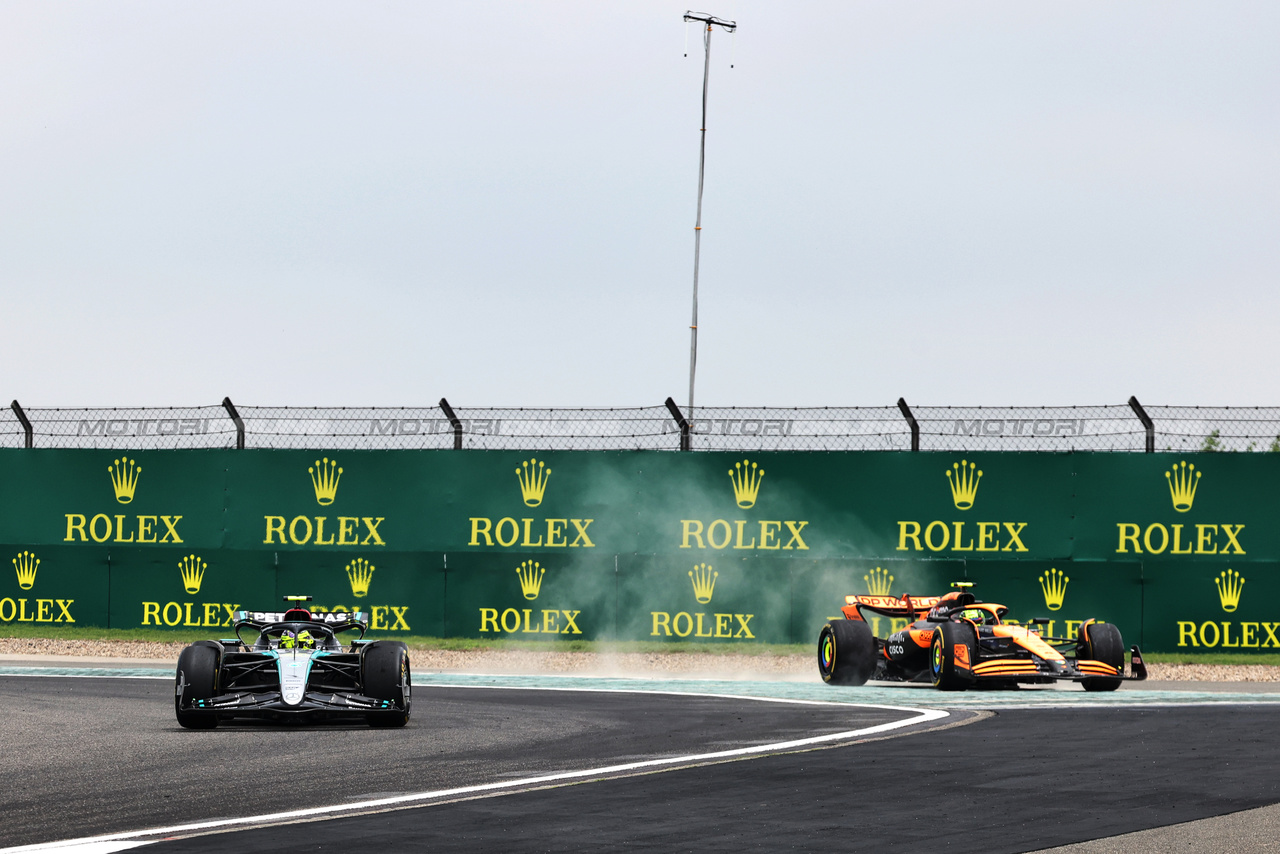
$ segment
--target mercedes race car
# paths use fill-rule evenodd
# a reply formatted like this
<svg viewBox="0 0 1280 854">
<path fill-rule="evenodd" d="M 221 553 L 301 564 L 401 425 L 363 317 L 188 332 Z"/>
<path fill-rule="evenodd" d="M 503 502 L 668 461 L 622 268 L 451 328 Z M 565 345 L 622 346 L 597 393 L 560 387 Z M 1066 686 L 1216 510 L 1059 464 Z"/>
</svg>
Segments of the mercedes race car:
<svg viewBox="0 0 1280 854">
<path fill-rule="evenodd" d="M 185 648 L 178 658 L 174 707 L 179 725 L 189 729 L 210 729 L 238 717 L 298 722 L 323 719 L 358 718 L 375 727 L 402 727 L 410 718 L 411 676 L 407 646 L 397 641 L 363 641 L 369 619 L 363 612 L 310 614 L 302 605 L 310 596 L 288 596 L 289 608 L 282 613 L 237 611 L 232 639 L 198 641 Z M 345 646 L 337 636 L 356 631 L 359 635 Z"/>
<path fill-rule="evenodd" d="M 939 597 L 847 595 L 843 619 L 830 620 L 821 630 L 818 642 L 818 665 L 823 681 L 835 685 L 860 685 L 870 680 L 926 682 L 942 690 L 964 690 L 970 687 L 1016 687 L 1017 683 L 1079 682 L 1086 691 L 1112 691 L 1124 681 L 1148 678 L 1139 647 L 1131 647 L 1129 668 L 1126 675 L 1125 645 L 1115 625 L 1092 619 L 1080 626 L 1076 638 L 1045 637 L 1037 630 L 1049 620 L 1036 619 L 1023 626 L 1005 622 L 1006 606 L 978 601 L 972 593 L 962 588 Z M 875 638 L 863 612 L 906 621 L 908 625 L 883 639 Z M 969 587 L 971 583 L 958 583 L 953 587 Z"/>
</svg>

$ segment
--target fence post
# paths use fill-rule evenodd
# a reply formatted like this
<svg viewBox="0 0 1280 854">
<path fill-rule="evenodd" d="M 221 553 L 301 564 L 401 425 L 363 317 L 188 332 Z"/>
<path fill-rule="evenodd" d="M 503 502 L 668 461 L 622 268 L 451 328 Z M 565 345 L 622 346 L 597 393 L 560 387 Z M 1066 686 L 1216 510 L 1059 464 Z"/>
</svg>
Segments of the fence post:
<svg viewBox="0 0 1280 854">
<path fill-rule="evenodd" d="M 454 449 L 459 450 L 463 449 L 463 426 L 461 421 L 457 417 L 447 400 L 443 396 L 438 403 L 440 407 L 446 416 L 452 426 L 454 433 Z"/>
<path fill-rule="evenodd" d="M 898 407 L 908 423 L 911 433 L 911 451 L 919 451 L 920 447 L 920 431 L 918 423 L 910 409 L 904 398 L 900 397 L 897 403 Z"/>
<path fill-rule="evenodd" d="M 1128 401 L 1128 404 L 1142 423 L 1145 430 L 1145 453 L 1153 453 L 1155 449 L 1155 439 L 1154 422 L 1145 411 L 1135 396 L 1131 396 Z"/>
<path fill-rule="evenodd" d="M 670 396 L 665 400 L 665 404 L 680 429 L 680 451 L 691 451 L 691 431 L 689 423 L 682 413 L 678 406 Z"/>
<path fill-rule="evenodd" d="M 238 412 L 228 396 L 223 398 L 222 405 L 236 426 L 236 448 L 242 451 L 245 447 L 245 438 L 246 432 L 244 423 Z"/>
<path fill-rule="evenodd" d="M 33 447 L 33 427 L 16 398 L 11 404 L 11 408 L 23 427 L 25 435 L 25 448 L 30 449 Z"/>
</svg>

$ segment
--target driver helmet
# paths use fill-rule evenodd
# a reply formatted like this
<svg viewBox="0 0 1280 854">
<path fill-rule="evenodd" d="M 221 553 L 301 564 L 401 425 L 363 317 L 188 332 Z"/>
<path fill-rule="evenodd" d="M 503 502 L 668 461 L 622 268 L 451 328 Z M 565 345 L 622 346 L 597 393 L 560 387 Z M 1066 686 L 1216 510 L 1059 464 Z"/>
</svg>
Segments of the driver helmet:
<svg viewBox="0 0 1280 854">
<path fill-rule="evenodd" d="M 279 648 L 290 649 L 294 648 L 303 649 L 316 649 L 316 639 L 308 630 L 304 629 L 296 632 L 289 630 L 282 631 L 279 642 Z"/>
<path fill-rule="evenodd" d="M 982 609 L 970 608 L 962 611 L 960 615 L 963 619 L 971 620 L 980 624 L 984 622 L 987 613 Z"/>
</svg>

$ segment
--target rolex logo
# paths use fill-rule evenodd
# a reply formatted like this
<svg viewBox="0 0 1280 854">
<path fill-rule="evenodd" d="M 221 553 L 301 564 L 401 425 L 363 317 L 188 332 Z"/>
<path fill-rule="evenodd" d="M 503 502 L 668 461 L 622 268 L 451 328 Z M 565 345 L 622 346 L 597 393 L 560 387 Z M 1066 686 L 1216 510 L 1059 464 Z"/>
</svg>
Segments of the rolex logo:
<svg viewBox="0 0 1280 854">
<path fill-rule="evenodd" d="M 973 506 L 980 481 L 983 474 L 982 470 L 976 470 L 976 463 L 970 463 L 963 460 L 957 464 L 953 463 L 953 470 L 947 470 L 945 474 L 950 483 L 950 487 L 955 507 L 960 510 L 968 510 Z"/>
<path fill-rule="evenodd" d="M 357 558 L 349 563 L 345 569 L 349 580 L 353 597 L 362 598 L 368 594 L 372 577 L 375 567 L 364 558 Z"/>
<path fill-rule="evenodd" d="M 688 573 L 691 578 L 695 597 L 698 603 L 707 604 L 711 601 L 718 573 L 714 571 L 712 566 L 705 564 L 698 564 Z"/>
<path fill-rule="evenodd" d="M 308 468 L 311 478 L 316 499 L 319 505 L 326 506 L 331 505 L 335 500 L 339 482 L 343 469 L 337 466 L 336 460 L 332 461 L 326 457 L 321 461 L 316 461 L 314 466 Z"/>
<path fill-rule="evenodd" d="M 876 567 L 869 574 L 864 576 L 864 580 L 867 582 L 869 593 L 873 595 L 889 595 L 894 577 L 880 567 Z"/>
<path fill-rule="evenodd" d="M 40 562 L 32 553 L 23 550 L 13 561 L 17 575 L 19 587 L 24 590 L 29 590 L 33 587 Z"/>
<path fill-rule="evenodd" d="M 189 594 L 197 594 L 200 590 L 202 581 L 208 564 L 195 555 L 190 555 L 181 559 L 178 564 L 180 570 L 185 591 Z"/>
<path fill-rule="evenodd" d="M 518 575 L 523 596 L 529 600 L 536 600 L 539 594 L 541 583 L 546 571 L 537 561 L 523 561 L 516 571 Z"/>
<path fill-rule="evenodd" d="M 1063 605 L 1067 585 L 1069 584 L 1069 579 L 1062 571 L 1052 568 L 1039 578 L 1046 606 L 1051 611 L 1059 610 Z"/>
<path fill-rule="evenodd" d="M 1172 501 L 1175 511 L 1183 513 L 1188 512 L 1192 507 L 1198 483 L 1202 473 L 1195 470 L 1195 465 L 1182 462 L 1172 467 L 1172 471 L 1166 471 L 1165 475 L 1170 491 Z"/>
<path fill-rule="evenodd" d="M 745 459 L 740 463 L 735 463 L 734 468 L 727 473 L 732 480 L 735 500 L 740 508 L 750 508 L 754 506 L 760 489 L 762 479 L 765 474 L 764 469 L 759 469 L 757 463 L 751 463 Z"/>
<path fill-rule="evenodd" d="M 138 479 L 142 469 L 136 465 L 136 461 L 124 457 L 114 461 L 113 465 L 107 466 L 113 487 L 116 500 L 122 504 L 129 504 L 133 499 Z"/>
<path fill-rule="evenodd" d="M 1243 586 L 1246 580 L 1236 571 L 1229 569 L 1220 574 L 1214 581 L 1217 588 L 1222 609 L 1226 612 L 1234 612 L 1238 607 L 1242 592 Z"/>
<path fill-rule="evenodd" d="M 552 470 L 546 467 L 544 463 L 531 458 L 522 464 L 522 468 L 517 468 L 515 472 L 520 484 L 523 501 L 528 507 L 536 507 L 540 505 Z"/>
</svg>

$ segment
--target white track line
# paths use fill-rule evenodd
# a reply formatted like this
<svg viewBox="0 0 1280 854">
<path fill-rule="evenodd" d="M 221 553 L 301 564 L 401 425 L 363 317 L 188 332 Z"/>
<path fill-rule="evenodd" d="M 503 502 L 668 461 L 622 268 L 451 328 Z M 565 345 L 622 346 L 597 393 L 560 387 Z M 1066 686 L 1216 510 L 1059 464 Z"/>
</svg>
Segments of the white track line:
<svg viewBox="0 0 1280 854">
<path fill-rule="evenodd" d="M 217 820 L 0 849 L 0 854 L 53 851 L 81 854 L 107 854 L 163 840 L 155 839 L 138 840 L 147 837 L 165 837 L 187 833 L 258 824 L 271 824 L 340 813 L 357 813 L 382 808 L 554 783 L 600 775 L 618 774 L 665 766 L 715 761 L 766 753 L 793 750 L 825 743 L 843 741 L 937 720 L 950 716 L 947 711 L 880 705 L 858 704 L 714 694 L 698 694 L 615 689 L 612 693 L 653 693 L 811 705 L 824 705 L 855 709 L 870 708 L 915 713 L 915 717 L 859 729 L 788 741 L 707 753 L 655 759 L 512 780 L 382 798 L 360 802 Z M 520 688 L 509 686 L 486 686 L 506 690 L 555 690 L 600 693 L 601 689 L 575 688 Z M 476 688 L 469 686 L 430 686 Z"/>
</svg>

